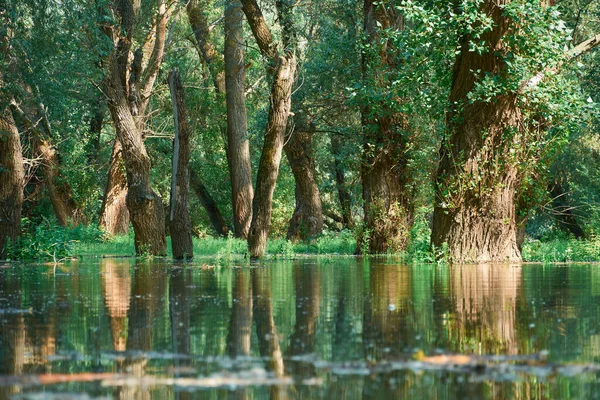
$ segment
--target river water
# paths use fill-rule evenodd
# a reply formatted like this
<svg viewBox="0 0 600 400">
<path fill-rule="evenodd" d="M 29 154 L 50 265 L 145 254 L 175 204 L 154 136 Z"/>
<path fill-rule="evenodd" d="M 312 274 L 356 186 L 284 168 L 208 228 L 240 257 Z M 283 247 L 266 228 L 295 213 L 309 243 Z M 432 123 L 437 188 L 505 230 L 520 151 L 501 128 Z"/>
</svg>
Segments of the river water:
<svg viewBox="0 0 600 400">
<path fill-rule="evenodd" d="M 259 266 L 212 266 L 201 261 L 181 266 L 171 262 L 110 258 L 74 261 L 57 267 L 37 265 L 0 265 L 0 399 L 150 399 L 525 399 L 600 399 L 600 265 L 490 265 L 468 266 L 403 265 L 391 259 L 366 260 L 347 257 L 265 262 Z"/>
</svg>

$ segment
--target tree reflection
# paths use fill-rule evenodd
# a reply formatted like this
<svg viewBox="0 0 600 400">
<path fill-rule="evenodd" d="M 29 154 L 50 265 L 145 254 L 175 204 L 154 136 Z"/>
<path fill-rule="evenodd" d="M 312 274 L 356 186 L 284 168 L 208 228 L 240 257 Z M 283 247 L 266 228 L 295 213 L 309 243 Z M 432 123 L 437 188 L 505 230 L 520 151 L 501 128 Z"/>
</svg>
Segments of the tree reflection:
<svg viewBox="0 0 600 400">
<path fill-rule="evenodd" d="M 0 271 L 0 292 L 2 297 L 1 308 L 5 310 L 11 310 L 0 315 L 0 375 L 19 375 L 23 374 L 25 354 L 25 323 L 22 308 L 21 280 L 19 276 L 7 270 Z M 0 398 L 8 398 L 19 391 L 19 388 L 15 386 L 4 386 L 0 388 Z"/>
<path fill-rule="evenodd" d="M 251 269 L 253 304 L 253 310 L 256 320 L 256 327 L 259 345 L 260 356 L 266 359 L 266 366 L 267 370 L 273 373 L 275 377 L 280 378 L 285 377 L 285 369 L 279 339 L 279 335 L 274 321 L 273 302 L 271 291 L 271 268 L 253 268 Z M 287 387 L 273 384 L 270 388 L 270 395 L 273 400 L 288 399 Z"/>
<path fill-rule="evenodd" d="M 129 263 L 119 262 L 111 258 L 103 258 L 100 265 L 102 281 L 102 291 L 107 312 L 107 315 L 110 321 L 110 330 L 114 350 L 120 352 L 126 351 L 127 329 L 127 320 L 131 297 L 131 276 Z"/>
</svg>

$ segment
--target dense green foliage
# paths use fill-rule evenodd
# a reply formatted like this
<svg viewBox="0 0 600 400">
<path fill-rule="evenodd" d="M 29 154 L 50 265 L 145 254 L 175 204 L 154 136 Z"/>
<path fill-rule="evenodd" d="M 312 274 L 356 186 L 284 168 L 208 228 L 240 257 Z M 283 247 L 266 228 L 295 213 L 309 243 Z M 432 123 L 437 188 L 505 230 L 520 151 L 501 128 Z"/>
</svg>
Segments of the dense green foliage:
<svg viewBox="0 0 600 400">
<path fill-rule="evenodd" d="M 403 29 L 381 28 L 381 43 L 372 44 L 365 38 L 361 3 L 349 0 L 316 0 L 292 3 L 300 65 L 291 111 L 307 116 L 315 129 L 312 147 L 318 184 L 325 214 L 326 234 L 310 243 L 286 244 L 284 239 L 295 204 L 293 175 L 287 161 L 283 160 L 273 203 L 270 254 L 355 252 L 356 238 L 369 234 L 369 228 L 362 225 L 361 157 L 379 145 L 364 142 L 362 107 L 369 104 L 371 118 L 401 114 L 408 122 L 402 134 L 408 149 L 403 156 L 414 183 L 415 221 L 406 253 L 407 258 L 434 261 L 444 249 L 429 249 L 430 221 L 434 202 L 433 185 L 438 159 L 438 151 L 446 130 L 453 61 L 462 48 L 458 40 L 467 35 L 469 51 L 481 53 L 491 51 L 481 39 L 492 27 L 493 21 L 479 9 L 482 0 L 440 1 L 382 1 L 403 15 Z M 72 255 L 104 252 L 129 253 L 131 238 L 109 238 L 97 229 L 115 132 L 104 103 L 103 83 L 112 46 L 101 27 L 117 23 L 109 0 L 6 0 L 0 9 L 3 34 L 10 41 L 11 65 L 3 65 L 2 105 L 11 95 L 24 109 L 40 104 L 50 128 L 46 135 L 59 158 L 55 180 L 66 187 L 76 208 L 72 228 L 58 227 L 47 191 L 43 161 L 35 148 L 33 131 L 19 126 L 27 165 L 22 239 L 10 251 L 12 258 L 47 258 L 56 260 Z M 513 0 L 501 9 L 517 28 L 504 38 L 504 75 L 481 75 L 469 97 L 470 102 L 494 102 L 500 94 L 521 92 L 525 81 L 549 68 L 548 78 L 519 97 L 530 135 L 523 146 L 514 149 L 514 161 L 524 173 L 519 212 L 528 221 L 524 260 L 554 261 L 599 259 L 595 238 L 600 229 L 600 53 L 594 50 L 562 65 L 564 52 L 599 32 L 600 5 L 595 1 L 563 0 L 550 7 L 526 0 Z M 144 139 L 152 162 L 152 184 L 167 205 L 169 196 L 173 117 L 166 76 L 173 66 L 181 71 L 193 134 L 191 168 L 198 173 L 228 224 L 232 225 L 231 189 L 228 174 L 224 94 L 215 92 L 207 64 L 200 58 L 183 2 L 174 2 L 165 58 L 151 96 Z M 269 79 L 265 78 L 265 62 L 245 25 L 245 52 L 248 120 L 252 167 L 256 175 L 268 113 Z M 242 242 L 232 239 L 209 239 L 216 235 L 198 198 L 192 195 L 190 209 L 198 254 L 238 255 L 246 253 Z M 222 18 L 223 2 L 204 1 L 202 12 L 211 25 L 210 42 L 222 53 L 224 29 Z M 344 187 L 349 195 L 354 223 L 343 227 L 337 218 L 343 214 L 336 179 L 336 167 L 345 173 Z M 147 31 L 152 27 L 156 3 L 143 0 L 137 23 Z M 267 22 L 278 39 L 281 33 L 274 2 L 261 2 Z M 375 60 L 385 46 L 393 46 L 396 69 L 360 60 Z M 94 132 L 90 125 L 98 108 L 105 117 L 100 132 Z M 569 224 L 578 226 L 587 242 L 569 239 Z M 549 256 L 543 241 L 565 242 Z M 134 37 L 135 45 L 141 45 L 145 37 Z M 333 150 L 334 139 L 342 145 Z"/>
</svg>

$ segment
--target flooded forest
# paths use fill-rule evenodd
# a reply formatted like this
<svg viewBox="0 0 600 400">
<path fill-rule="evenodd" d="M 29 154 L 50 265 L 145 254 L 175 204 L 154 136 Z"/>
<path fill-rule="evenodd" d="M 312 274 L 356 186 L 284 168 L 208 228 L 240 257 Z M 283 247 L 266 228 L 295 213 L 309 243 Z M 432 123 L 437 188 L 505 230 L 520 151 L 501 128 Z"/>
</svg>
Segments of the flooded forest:
<svg viewBox="0 0 600 400">
<path fill-rule="evenodd" d="M 600 2 L 593 0 L 0 0 L 0 399 L 259 398 L 591 399 L 600 397 L 600 316 L 597 302 L 600 291 L 600 60 Z"/>
</svg>

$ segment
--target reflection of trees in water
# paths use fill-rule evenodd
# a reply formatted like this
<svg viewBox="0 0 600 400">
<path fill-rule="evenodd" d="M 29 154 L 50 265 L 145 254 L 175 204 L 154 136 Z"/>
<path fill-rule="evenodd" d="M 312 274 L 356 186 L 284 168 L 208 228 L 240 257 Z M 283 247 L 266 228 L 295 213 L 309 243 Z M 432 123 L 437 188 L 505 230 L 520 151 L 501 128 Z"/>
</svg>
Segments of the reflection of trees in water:
<svg viewBox="0 0 600 400">
<path fill-rule="evenodd" d="M 405 321 L 410 312 L 411 289 L 410 268 L 404 265 L 371 264 L 370 271 L 369 288 L 370 292 L 365 303 L 363 318 L 363 338 L 365 346 L 365 357 L 376 360 L 393 356 L 397 357 L 403 350 L 403 346 L 412 330 L 412 325 Z"/>
<path fill-rule="evenodd" d="M 24 317 L 22 313 L 7 313 L 0 316 L 0 374 L 5 375 L 19 375 L 23 374 L 25 350 L 25 332 Z M 0 271 L 0 291 L 2 298 L 1 307 L 4 309 L 22 310 L 21 281 L 19 276 L 8 271 Z M 12 395 L 20 391 L 20 388 L 13 386 L 10 387 L 4 386 L 0 388 L 0 398 L 8 398 Z"/>
<path fill-rule="evenodd" d="M 266 369 L 275 375 L 275 377 L 281 378 L 285 376 L 285 368 L 279 341 L 279 334 L 274 321 L 273 304 L 271 289 L 272 284 L 270 268 L 253 268 L 251 271 L 253 303 L 253 313 L 255 317 L 256 329 L 258 338 L 260 355 L 266 359 Z M 272 385 L 269 389 L 271 400 L 288 399 L 287 386 Z"/>
<path fill-rule="evenodd" d="M 171 332 L 172 352 L 176 355 L 174 361 L 174 374 L 177 378 L 183 374 L 189 374 L 191 370 L 190 350 L 191 346 L 190 327 L 190 292 L 189 287 L 192 281 L 191 269 L 179 264 L 178 266 L 171 267 L 169 279 L 169 309 Z M 175 398 L 178 400 L 185 400 L 191 398 L 191 393 L 184 391 L 175 391 Z"/>
<path fill-rule="evenodd" d="M 166 296 L 167 280 L 167 265 L 160 261 L 136 261 L 133 285 L 130 302 L 126 347 L 128 351 L 149 351 L 153 349 L 153 320 L 164 311 L 164 301 Z M 149 388 L 136 386 L 132 387 L 126 386 L 119 389 L 118 397 L 124 399 L 150 399 L 151 395 Z M 143 357 L 126 358 L 123 367 L 126 372 L 130 373 L 137 377 L 142 377 L 145 373 L 147 358 Z M 153 391 L 152 396 L 158 394 Z"/>
<path fill-rule="evenodd" d="M 450 291 L 449 296 L 453 300 L 450 312 L 453 316 L 448 322 L 449 343 L 454 351 L 463 352 L 472 352 L 483 354 L 518 354 L 519 348 L 516 333 L 516 320 L 517 298 L 520 288 L 522 267 L 513 267 L 505 265 L 467 265 L 450 267 Z"/>
<path fill-rule="evenodd" d="M 126 350 L 127 330 L 127 318 L 130 305 L 131 291 L 131 276 L 129 263 L 127 263 L 109 258 L 104 258 L 101 262 L 102 292 L 104 296 L 104 302 L 110 322 L 110 326 L 113 348 L 116 351 L 122 352 Z"/>
</svg>

